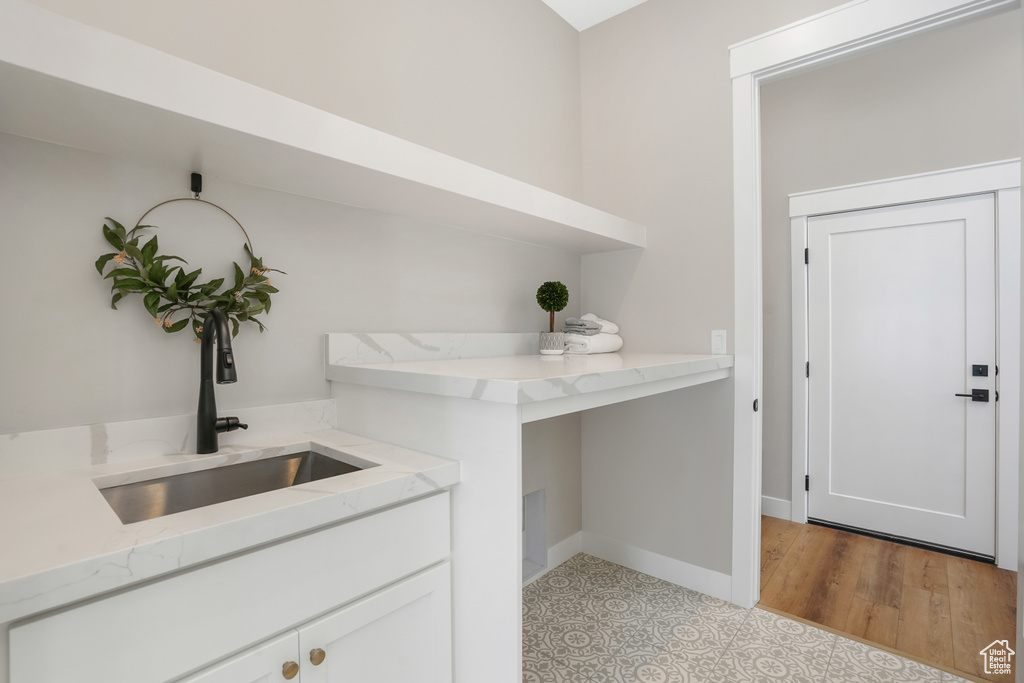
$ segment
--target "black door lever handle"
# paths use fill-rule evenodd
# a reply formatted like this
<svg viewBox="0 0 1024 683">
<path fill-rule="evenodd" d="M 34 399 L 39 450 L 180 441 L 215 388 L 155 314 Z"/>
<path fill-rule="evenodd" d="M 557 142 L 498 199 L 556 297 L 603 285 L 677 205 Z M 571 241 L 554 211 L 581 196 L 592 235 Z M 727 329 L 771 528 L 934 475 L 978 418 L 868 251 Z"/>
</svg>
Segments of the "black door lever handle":
<svg viewBox="0 0 1024 683">
<path fill-rule="evenodd" d="M 958 393 L 954 396 L 971 398 L 973 402 L 989 402 L 989 390 L 985 389 L 972 389 L 970 394 Z"/>
</svg>

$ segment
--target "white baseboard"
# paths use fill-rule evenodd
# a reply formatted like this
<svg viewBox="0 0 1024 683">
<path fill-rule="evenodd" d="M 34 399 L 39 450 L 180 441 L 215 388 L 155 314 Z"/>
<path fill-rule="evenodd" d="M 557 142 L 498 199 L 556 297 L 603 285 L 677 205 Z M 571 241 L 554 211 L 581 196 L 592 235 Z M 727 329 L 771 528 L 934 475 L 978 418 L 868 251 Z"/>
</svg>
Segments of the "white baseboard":
<svg viewBox="0 0 1024 683">
<path fill-rule="evenodd" d="M 704 568 L 628 545 L 614 539 L 591 533 L 583 533 L 583 552 L 703 593 L 726 600 L 731 601 L 732 593 L 732 579 L 730 575 Z"/>
<path fill-rule="evenodd" d="M 524 587 L 528 585 L 542 576 L 547 572 L 563 563 L 575 555 L 583 551 L 583 536 L 582 532 L 578 532 L 558 543 L 547 550 L 547 565 L 541 570 L 531 576 L 523 582 Z"/>
<path fill-rule="evenodd" d="M 792 505 L 791 501 L 776 498 L 762 495 L 761 502 L 761 510 L 762 514 L 786 520 L 791 520 L 792 514 Z"/>
<path fill-rule="evenodd" d="M 570 559 L 577 554 L 583 551 L 583 532 L 577 532 L 568 538 L 558 543 L 554 546 L 548 549 L 548 568 L 552 568 L 556 567 Z"/>
</svg>

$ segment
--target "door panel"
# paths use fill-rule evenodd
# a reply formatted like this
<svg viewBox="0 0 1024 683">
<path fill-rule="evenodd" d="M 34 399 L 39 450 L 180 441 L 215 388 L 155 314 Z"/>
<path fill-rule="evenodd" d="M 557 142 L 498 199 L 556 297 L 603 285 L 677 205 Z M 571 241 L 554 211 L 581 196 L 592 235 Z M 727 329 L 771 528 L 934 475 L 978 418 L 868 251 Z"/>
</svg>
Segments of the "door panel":
<svg viewBox="0 0 1024 683">
<path fill-rule="evenodd" d="M 810 218 L 808 225 L 808 326 L 811 373 L 809 388 L 809 517 L 916 539 L 986 555 L 994 554 L 995 405 L 955 396 L 975 388 L 987 389 L 995 399 L 995 299 L 994 198 L 986 195 Z M 971 377 L 972 364 L 988 365 L 989 377 Z"/>
<path fill-rule="evenodd" d="M 286 683 L 283 673 L 284 664 L 288 662 L 298 663 L 298 637 L 296 631 L 290 631 L 283 635 L 249 649 L 234 657 L 216 664 L 198 673 L 178 683 Z"/>
<path fill-rule="evenodd" d="M 299 642 L 302 659 L 302 683 L 345 683 L 359 681 L 378 683 L 452 683 L 451 663 L 450 574 L 449 565 L 445 563 L 377 593 L 348 607 L 343 608 L 299 629 Z M 314 651 L 322 651 L 323 657 L 319 664 L 312 665 L 310 658 Z"/>
</svg>

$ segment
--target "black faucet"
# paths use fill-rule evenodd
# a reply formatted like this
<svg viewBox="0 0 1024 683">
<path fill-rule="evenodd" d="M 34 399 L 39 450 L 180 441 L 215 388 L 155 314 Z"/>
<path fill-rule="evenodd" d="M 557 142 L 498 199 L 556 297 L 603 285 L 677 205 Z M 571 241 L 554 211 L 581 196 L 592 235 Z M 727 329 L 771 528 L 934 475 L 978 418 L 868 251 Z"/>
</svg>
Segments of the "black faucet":
<svg viewBox="0 0 1024 683">
<path fill-rule="evenodd" d="M 237 379 L 231 348 L 231 338 L 227 319 L 224 313 L 218 309 L 214 309 L 209 312 L 202 325 L 201 347 L 201 381 L 197 417 L 197 445 L 196 452 L 200 454 L 215 453 L 218 449 L 218 433 L 239 429 L 247 429 L 247 424 L 240 423 L 237 417 L 217 418 L 217 413 L 213 380 L 213 349 L 215 336 L 217 343 L 217 384 L 234 383 Z"/>
</svg>

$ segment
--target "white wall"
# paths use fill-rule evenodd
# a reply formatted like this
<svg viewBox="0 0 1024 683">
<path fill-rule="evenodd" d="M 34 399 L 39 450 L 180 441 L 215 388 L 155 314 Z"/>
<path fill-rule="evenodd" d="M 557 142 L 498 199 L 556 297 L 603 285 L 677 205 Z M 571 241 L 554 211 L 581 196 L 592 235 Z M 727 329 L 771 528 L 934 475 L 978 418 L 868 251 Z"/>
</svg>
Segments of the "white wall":
<svg viewBox="0 0 1024 683">
<path fill-rule="evenodd" d="M 581 414 L 575 413 L 544 420 L 527 423 L 522 426 L 522 494 L 527 494 L 543 488 L 546 492 L 546 547 L 550 548 L 582 530 Z"/>
<path fill-rule="evenodd" d="M 187 331 L 169 335 L 159 332 L 137 296 L 120 302 L 118 312 L 109 308 L 109 286 L 92 267 L 97 256 L 110 250 L 99 231 L 105 215 L 132 224 L 154 203 L 187 193 L 188 169 L 154 168 L 8 135 L 0 135 L 0 236 L 0 290 L 7 292 L 0 338 L 0 433 L 194 412 L 198 393 L 198 348 Z M 229 209 L 247 229 L 266 265 L 288 272 L 271 280 L 281 289 L 264 319 L 270 330 L 243 329 L 234 343 L 239 379 L 237 384 L 218 386 L 218 407 L 225 409 L 330 397 L 329 385 L 323 378 L 322 334 L 331 331 L 534 331 L 542 328 L 547 316 L 533 300 L 538 282 L 559 278 L 572 290 L 568 315 L 578 311 L 579 259 L 568 254 L 469 232 L 206 178 L 203 196 Z M 207 254 L 209 277 L 229 274 L 230 259 L 243 260 L 242 236 L 230 219 L 195 204 L 178 203 L 156 210 L 147 221 L 158 225 L 163 253 L 175 253 L 200 265 Z"/>
<path fill-rule="evenodd" d="M 762 135 L 762 195 L 764 287 L 763 495 L 790 501 L 792 461 L 791 327 L 792 323 L 789 194 L 793 193 L 1017 157 L 1021 141 L 1021 59 L 1020 10 L 961 25 L 939 29 L 819 70 L 766 84 L 761 89 Z"/>
<path fill-rule="evenodd" d="M 410 0 L 347 0 L 343 4 L 303 0 L 287 3 L 189 0 L 139 3 L 126 0 L 38 0 L 39 5 L 400 136 L 565 194 L 580 193 L 578 35 L 541 2 L 446 0 L 425 4 Z M 130 224 L 157 201 L 187 195 L 188 169 L 151 167 L 0 134 L 0 287 L 8 293 L 0 335 L 0 433 L 6 433 L 192 412 L 197 398 L 198 348 L 185 333 L 162 335 L 137 300 L 123 300 L 117 313 L 109 309 L 109 293 L 91 264 L 107 248 L 99 230 L 105 215 Z M 266 264 L 284 271 L 264 335 L 245 329 L 234 343 L 240 381 L 217 389 L 220 409 L 330 397 L 322 373 L 321 334 L 330 331 L 532 331 L 542 329 L 547 316 L 533 300 L 538 283 L 557 278 L 570 288 L 570 305 L 562 315 L 579 314 L 580 259 L 557 251 L 207 178 L 202 196 L 233 212 L 247 229 Z M 159 225 L 163 250 L 202 264 L 202 255 L 212 254 L 207 274 L 224 274 L 229 260 L 242 258 L 238 229 L 216 212 L 180 203 L 160 209 L 146 221 Z"/>
<path fill-rule="evenodd" d="M 648 225 L 648 248 L 640 251 L 585 256 L 583 260 L 583 308 L 620 323 L 627 350 L 710 352 L 710 330 L 733 328 L 732 104 L 728 46 L 842 3 L 838 0 L 788 0 L 773 2 L 649 0 L 634 9 L 585 31 L 580 39 L 584 201 Z M 731 574 L 732 383 L 717 383 L 684 390 L 685 397 L 654 397 L 641 414 L 628 407 L 602 409 L 602 424 L 614 424 L 619 441 L 658 461 L 660 469 L 646 478 L 652 488 L 674 482 L 681 492 L 699 480 L 699 495 L 681 494 L 664 500 L 656 531 L 661 537 L 687 540 L 664 548 L 676 560 Z M 586 482 L 588 463 L 624 457 L 592 432 L 600 423 L 584 418 L 584 531 L 592 531 L 587 501 L 593 493 Z M 653 444 L 644 428 L 653 419 L 671 427 L 668 440 Z M 613 515 L 633 520 L 627 497 L 602 501 Z"/>
<path fill-rule="evenodd" d="M 583 417 L 583 532 L 621 541 L 628 539 L 634 547 L 725 574 L 731 574 L 731 496 L 722 495 L 721 486 L 731 481 L 732 459 L 721 456 L 719 435 L 712 429 L 693 429 L 692 423 L 713 424 L 721 419 L 722 405 L 731 402 L 731 386 L 724 381 L 701 386 L 699 391 L 690 388 L 584 412 Z M 680 420 L 692 424 L 684 431 L 665 428 Z"/>
<path fill-rule="evenodd" d="M 580 195 L 578 33 L 539 0 L 345 0 L 341 1 L 205 0 L 30 0 L 35 4 L 353 120 L 570 197 Z"/>
</svg>

